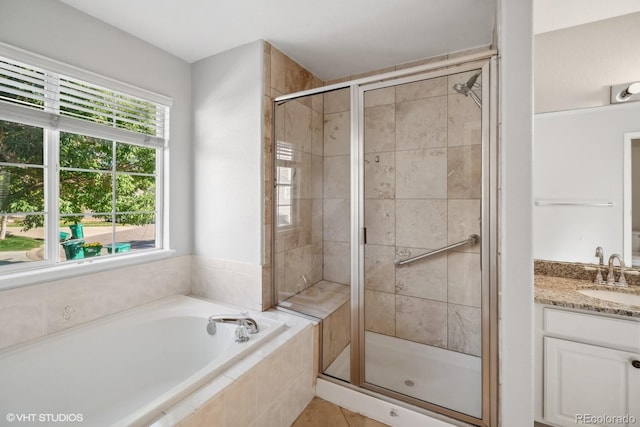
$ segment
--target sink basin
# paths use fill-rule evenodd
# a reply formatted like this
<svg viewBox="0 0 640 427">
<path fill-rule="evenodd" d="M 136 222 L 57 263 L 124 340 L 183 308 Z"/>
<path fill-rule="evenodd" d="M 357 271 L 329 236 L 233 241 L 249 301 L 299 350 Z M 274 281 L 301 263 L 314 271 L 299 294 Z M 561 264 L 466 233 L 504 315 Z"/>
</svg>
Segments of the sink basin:
<svg viewBox="0 0 640 427">
<path fill-rule="evenodd" d="M 586 296 L 592 297 L 612 302 L 628 305 L 640 306 L 640 295 L 619 292 L 604 290 L 598 290 L 587 289 L 583 290 L 578 290 L 577 292 Z"/>
</svg>

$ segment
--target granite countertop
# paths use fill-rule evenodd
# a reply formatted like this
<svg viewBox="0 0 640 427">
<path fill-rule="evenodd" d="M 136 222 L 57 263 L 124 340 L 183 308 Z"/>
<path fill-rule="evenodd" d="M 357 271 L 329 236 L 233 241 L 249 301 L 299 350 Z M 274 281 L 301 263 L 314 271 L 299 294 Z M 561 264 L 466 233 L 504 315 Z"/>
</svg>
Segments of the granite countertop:
<svg viewBox="0 0 640 427">
<path fill-rule="evenodd" d="M 535 285 L 535 294 L 534 301 L 538 303 L 605 313 L 640 318 L 640 306 L 634 306 L 611 302 L 591 297 L 578 293 L 577 290 L 584 289 L 593 289 L 613 291 L 629 293 L 640 295 L 640 286 L 633 285 L 626 288 L 621 288 L 604 285 L 597 285 L 590 281 L 577 279 L 548 276 L 536 274 L 534 279 Z"/>
</svg>

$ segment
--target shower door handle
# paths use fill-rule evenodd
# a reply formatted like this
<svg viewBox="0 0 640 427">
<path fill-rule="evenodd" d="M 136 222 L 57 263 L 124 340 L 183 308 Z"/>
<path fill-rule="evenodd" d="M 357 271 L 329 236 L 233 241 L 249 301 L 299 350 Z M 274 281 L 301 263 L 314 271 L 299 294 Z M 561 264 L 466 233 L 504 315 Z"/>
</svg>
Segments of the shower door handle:
<svg viewBox="0 0 640 427">
<path fill-rule="evenodd" d="M 367 228 L 365 227 L 364 226 L 362 230 L 363 240 L 363 244 L 367 245 Z"/>
</svg>

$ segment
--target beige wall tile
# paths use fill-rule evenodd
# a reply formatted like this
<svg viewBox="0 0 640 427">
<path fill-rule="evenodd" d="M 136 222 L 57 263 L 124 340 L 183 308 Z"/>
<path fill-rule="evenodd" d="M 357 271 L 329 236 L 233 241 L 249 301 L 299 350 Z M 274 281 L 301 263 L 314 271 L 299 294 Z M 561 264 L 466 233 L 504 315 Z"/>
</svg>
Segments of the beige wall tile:
<svg viewBox="0 0 640 427">
<path fill-rule="evenodd" d="M 324 114 L 329 114 L 339 112 L 350 111 L 350 95 L 349 88 L 345 88 L 327 93 L 324 94 Z"/>
<path fill-rule="evenodd" d="M 447 344 L 447 303 L 405 296 L 396 295 L 396 334 L 398 338 L 406 339 L 417 342 L 446 348 Z"/>
<path fill-rule="evenodd" d="M 311 115 L 312 115 L 311 130 L 312 134 L 311 135 L 312 143 L 311 150 L 312 154 L 319 156 L 323 156 L 324 150 L 324 117 L 322 113 L 312 110 Z"/>
<path fill-rule="evenodd" d="M 272 301 L 272 274 L 273 266 L 270 260 L 269 264 L 263 266 L 262 287 L 262 311 L 267 310 L 273 306 Z"/>
<path fill-rule="evenodd" d="M 271 246 L 272 242 L 272 224 L 264 224 L 263 227 L 264 250 L 263 257 L 263 264 L 271 264 L 272 250 Z"/>
<path fill-rule="evenodd" d="M 446 302 L 447 300 L 447 257 L 445 253 L 444 255 L 438 255 L 396 268 L 396 293 L 404 295 Z M 397 254 L 398 258 L 403 259 L 422 254 L 430 251 L 425 249 L 405 248 L 397 248 Z"/>
<path fill-rule="evenodd" d="M 476 234 L 480 235 L 481 203 L 479 199 L 448 199 L 448 220 L 447 224 L 448 230 L 448 244 L 455 243 L 466 239 L 471 234 Z M 479 243 L 475 245 L 469 245 L 455 249 L 457 251 L 472 252 L 479 253 L 481 246 Z"/>
<path fill-rule="evenodd" d="M 312 272 L 313 256 L 311 245 L 307 245 L 285 252 L 284 271 L 284 281 L 282 289 L 295 293 L 299 292 L 311 285 L 310 280 Z M 307 279 L 307 284 L 302 277 L 303 274 Z"/>
<path fill-rule="evenodd" d="M 270 96 L 271 88 L 271 56 L 270 51 L 268 52 L 265 51 L 263 57 L 263 65 L 264 75 L 263 90 L 265 95 Z"/>
<path fill-rule="evenodd" d="M 180 427 L 191 427 L 214 426 L 222 426 L 224 422 L 224 413 L 225 409 L 224 404 L 224 394 L 221 393 L 210 400 L 193 414 L 193 415 L 180 423 Z"/>
<path fill-rule="evenodd" d="M 288 57 L 285 57 L 285 89 L 286 93 L 291 93 L 311 89 L 313 86 L 313 75 L 307 70 Z M 311 104 L 311 97 L 305 97 L 305 99 L 300 101 L 308 105 L 310 108 Z"/>
<path fill-rule="evenodd" d="M 311 155 L 311 171 L 310 184 L 311 191 L 310 198 L 317 199 L 323 199 L 323 176 L 324 162 L 322 157 L 317 155 Z"/>
<path fill-rule="evenodd" d="M 324 280 L 332 281 L 337 283 L 348 284 L 350 283 L 350 243 L 339 242 L 323 241 L 323 247 L 324 261 L 323 276 Z"/>
<path fill-rule="evenodd" d="M 311 284 L 316 283 L 322 280 L 323 276 L 323 241 L 313 242 L 309 247 L 311 254 L 311 268 L 309 280 Z"/>
<path fill-rule="evenodd" d="M 388 335 L 395 336 L 396 330 L 396 320 L 395 303 L 396 295 L 392 293 L 381 292 L 369 290 L 365 290 L 365 330 Z"/>
<path fill-rule="evenodd" d="M 330 360 L 334 360 L 339 355 L 350 342 L 351 316 L 350 303 L 347 302 L 342 305 L 330 315 L 331 319 L 331 327 L 329 333 Z"/>
<path fill-rule="evenodd" d="M 384 199 L 367 199 L 365 202 L 365 224 L 367 231 L 367 243 L 375 245 L 395 245 L 396 239 L 396 224 L 397 212 L 396 205 L 397 201 Z"/>
<path fill-rule="evenodd" d="M 227 387 L 224 393 L 224 417 L 225 427 L 249 427 L 254 423 L 257 416 L 256 376 L 255 372 L 250 371 L 239 378 Z"/>
<path fill-rule="evenodd" d="M 283 410 L 283 403 L 276 401 L 264 410 L 265 411 L 259 413 L 256 422 L 256 427 L 284 427 L 283 416 L 282 414 Z M 211 424 L 207 426 L 213 427 L 216 424 Z"/>
<path fill-rule="evenodd" d="M 271 83 L 271 87 L 281 93 L 285 93 L 285 55 L 277 49 L 272 47 L 270 56 L 271 58 L 270 79 Z"/>
<path fill-rule="evenodd" d="M 323 238 L 323 228 L 324 224 L 323 210 L 324 200 L 315 198 L 311 201 L 312 205 L 311 232 L 311 243 L 322 242 Z"/>
<path fill-rule="evenodd" d="M 327 156 L 348 155 L 350 152 L 350 118 L 349 114 L 345 112 L 324 115 L 324 155 Z"/>
<path fill-rule="evenodd" d="M 324 114 L 324 95 L 322 94 L 319 94 L 311 96 L 312 102 L 312 109 L 317 112 L 321 114 L 321 115 Z M 322 82 L 318 80 L 318 83 L 314 83 L 314 87 L 319 87 L 324 86 Z"/>
<path fill-rule="evenodd" d="M 401 102 L 420 99 L 430 98 L 436 96 L 447 95 L 447 77 L 439 77 L 396 86 L 396 102 L 400 103 Z"/>
<path fill-rule="evenodd" d="M 449 349 L 478 356 L 481 354 L 481 310 L 478 308 L 452 304 L 449 304 L 448 317 L 448 329 Z"/>
<path fill-rule="evenodd" d="M 312 199 L 312 176 L 313 172 L 312 167 L 312 154 L 295 150 L 293 152 L 293 164 L 282 164 L 286 167 L 291 166 L 293 167 L 293 174 L 291 192 L 291 197 L 294 199 Z"/>
<path fill-rule="evenodd" d="M 276 138 L 276 143 L 285 142 L 285 107 L 289 104 L 287 103 L 284 104 L 276 105 L 275 104 L 273 113 L 274 115 L 274 120 L 273 124 L 274 128 L 274 134 Z M 285 145 L 285 147 L 289 147 Z"/>
<path fill-rule="evenodd" d="M 271 139 L 272 138 L 273 124 L 273 105 L 272 98 L 268 95 L 263 96 L 263 137 Z"/>
<path fill-rule="evenodd" d="M 396 202 L 396 245 L 406 247 L 436 249 L 445 246 L 447 241 L 447 201 L 442 199 L 420 200 L 404 200 L 398 199 Z"/>
<path fill-rule="evenodd" d="M 324 372 L 333 361 L 331 357 L 330 339 L 331 333 L 331 316 L 328 316 L 322 320 L 322 358 L 321 362 L 322 370 Z"/>
<path fill-rule="evenodd" d="M 365 245 L 364 266 L 364 281 L 366 289 L 391 293 L 395 293 L 396 275 L 396 269 L 394 264 L 395 258 L 395 250 L 394 246 L 385 246 L 368 244 Z"/>
<path fill-rule="evenodd" d="M 445 147 L 447 144 L 447 96 L 438 97 L 400 103 L 396 104 L 396 147 L 401 150 Z"/>
<path fill-rule="evenodd" d="M 286 387 L 300 377 L 302 370 L 302 335 L 299 333 L 288 341 L 281 349 L 281 361 L 282 367 L 280 381 L 284 382 Z"/>
<path fill-rule="evenodd" d="M 77 277 L 69 280 L 56 282 L 45 288 L 44 303 L 45 329 L 47 335 L 88 321 L 87 302 L 89 298 L 88 286 L 80 282 Z"/>
<path fill-rule="evenodd" d="M 380 105 L 395 104 L 395 87 L 388 87 L 384 88 L 366 91 L 364 94 L 364 104 L 365 108 L 378 106 Z"/>
<path fill-rule="evenodd" d="M 480 255 L 472 253 L 448 252 L 448 302 L 450 303 L 476 307 L 481 307 L 481 280 Z"/>
<path fill-rule="evenodd" d="M 480 144 L 482 140 L 481 117 L 481 110 L 472 99 L 460 94 L 448 95 L 448 146 L 454 146 Z M 481 93 L 477 93 L 480 98 Z"/>
<path fill-rule="evenodd" d="M 390 151 L 394 151 L 396 146 L 396 108 L 395 104 L 390 104 L 373 107 L 365 108 L 364 117 L 364 144 L 366 153 Z"/>
<path fill-rule="evenodd" d="M 41 292 L 34 292 L 24 291 L 29 288 L 15 289 L 0 292 L 0 333 L 0 349 L 21 343 L 42 336 L 45 332 L 44 328 L 43 303 L 44 289 L 40 288 Z"/>
<path fill-rule="evenodd" d="M 374 153 L 366 154 L 364 160 L 365 198 L 370 199 L 378 198 L 391 199 L 395 198 L 396 178 L 396 157 L 394 152 L 386 152 L 384 153 Z"/>
<path fill-rule="evenodd" d="M 481 196 L 481 176 L 482 172 L 481 157 L 481 145 L 471 145 L 473 146 L 451 147 L 448 150 L 448 198 L 472 198 L 479 199 Z"/>
<path fill-rule="evenodd" d="M 324 240 L 333 241 L 346 242 L 350 241 L 350 199 L 324 199 L 324 209 L 323 214 L 324 228 Z"/>
<path fill-rule="evenodd" d="M 291 148 L 308 153 L 311 153 L 311 109 L 295 100 L 284 103 L 285 120 L 284 127 L 284 141 L 290 144 Z"/>
<path fill-rule="evenodd" d="M 348 199 L 350 196 L 350 161 L 349 156 L 331 156 L 324 158 L 323 167 L 323 181 L 324 179 L 323 194 L 324 198 L 331 198 Z"/>
<path fill-rule="evenodd" d="M 396 198 L 402 198 L 414 199 L 421 198 L 447 198 L 447 149 L 436 149 L 397 151 L 396 155 Z"/>
</svg>

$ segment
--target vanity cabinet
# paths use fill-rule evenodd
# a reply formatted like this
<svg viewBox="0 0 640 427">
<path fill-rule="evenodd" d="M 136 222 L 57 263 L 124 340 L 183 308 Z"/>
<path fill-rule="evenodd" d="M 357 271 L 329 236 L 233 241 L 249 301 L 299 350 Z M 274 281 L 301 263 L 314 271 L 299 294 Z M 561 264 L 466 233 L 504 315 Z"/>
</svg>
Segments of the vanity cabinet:
<svg viewBox="0 0 640 427">
<path fill-rule="evenodd" d="M 591 424 L 600 425 L 640 425 L 640 367 L 633 366 L 640 364 L 640 321 L 560 309 L 536 304 L 536 370 L 537 420 L 555 426 L 571 426 Z M 613 417 L 627 417 L 618 419 L 605 417 Z"/>
</svg>

